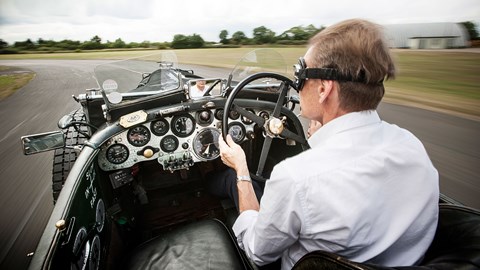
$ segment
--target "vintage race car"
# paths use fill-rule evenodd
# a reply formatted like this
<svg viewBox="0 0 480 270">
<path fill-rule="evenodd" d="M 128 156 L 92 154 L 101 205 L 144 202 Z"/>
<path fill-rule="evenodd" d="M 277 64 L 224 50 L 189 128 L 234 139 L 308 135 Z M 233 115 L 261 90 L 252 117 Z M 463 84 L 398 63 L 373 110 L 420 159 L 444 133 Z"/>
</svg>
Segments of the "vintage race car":
<svg viewBox="0 0 480 270">
<path fill-rule="evenodd" d="M 229 74 L 216 77 L 200 76 L 192 70 L 178 67 L 175 55 L 170 52 L 102 64 L 94 70 L 99 87 L 74 98 L 82 107 L 59 120 L 58 126 L 62 130 L 22 137 L 25 155 L 55 149 L 52 184 L 55 207 L 32 259 L 29 269 L 258 269 L 237 246 L 231 227 L 237 215 L 236 208 L 230 200 L 209 194 L 206 190 L 209 172 L 226 168 L 219 159 L 218 137 L 228 134 L 245 150 L 252 179 L 265 183 L 276 164 L 309 148 L 302 124 L 295 111 L 298 98 L 292 90 L 293 84 L 286 74 L 282 58 L 275 51 L 260 49 L 247 54 Z M 334 254 L 321 251 L 308 254 L 295 265 L 295 269 L 478 269 L 480 265 L 480 216 L 478 211 L 460 205 L 441 195 L 440 208 L 440 221 L 436 237 L 421 266 L 405 268 L 393 268 L 351 262 Z M 207 81 L 203 97 L 191 97 L 190 92 L 199 80 Z"/>
</svg>

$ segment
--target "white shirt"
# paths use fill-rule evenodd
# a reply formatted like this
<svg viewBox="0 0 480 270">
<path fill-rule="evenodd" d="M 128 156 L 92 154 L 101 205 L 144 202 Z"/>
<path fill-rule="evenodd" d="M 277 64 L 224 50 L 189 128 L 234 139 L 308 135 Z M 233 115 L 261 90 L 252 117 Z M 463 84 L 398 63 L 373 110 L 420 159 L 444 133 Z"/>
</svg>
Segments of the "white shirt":
<svg viewBox="0 0 480 270">
<path fill-rule="evenodd" d="M 208 89 L 206 85 L 204 89 L 205 90 L 201 90 L 195 85 L 191 87 L 190 92 L 190 96 L 191 98 L 202 97 L 204 94 L 206 90 L 207 89 Z"/>
<path fill-rule="evenodd" d="M 282 269 L 289 269 L 306 253 L 317 250 L 324 250 L 344 256 L 354 261 L 375 263 L 386 266 L 400 266 L 413 265 L 421 260 L 434 237 L 438 219 L 438 172 L 433 166 L 421 142 L 409 132 L 394 125 L 381 121 L 376 111 L 366 111 L 347 114 L 333 120 L 322 127 L 309 139 L 310 149 L 294 157 L 284 160 L 275 167 L 266 185 L 259 212 L 250 210 L 241 213 L 233 227 L 238 243 L 258 265 L 264 265 L 282 257 Z"/>
</svg>

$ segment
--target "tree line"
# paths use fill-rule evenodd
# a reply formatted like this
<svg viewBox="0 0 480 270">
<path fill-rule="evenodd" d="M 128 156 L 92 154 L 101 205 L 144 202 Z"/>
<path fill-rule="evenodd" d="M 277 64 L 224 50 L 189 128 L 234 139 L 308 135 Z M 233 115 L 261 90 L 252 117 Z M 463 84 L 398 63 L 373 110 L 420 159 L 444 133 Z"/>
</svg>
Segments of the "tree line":
<svg viewBox="0 0 480 270">
<path fill-rule="evenodd" d="M 199 48 L 210 47 L 235 47 L 245 45 L 277 44 L 290 45 L 305 44 L 309 38 L 323 29 L 324 27 L 317 28 L 311 24 L 307 26 L 296 26 L 278 35 L 273 31 L 265 26 L 261 26 L 253 29 L 251 38 L 241 31 L 236 31 L 230 36 L 228 30 L 221 30 L 219 35 L 220 43 L 216 42 L 205 41 L 199 34 L 186 35 L 180 34 L 174 35 L 172 42 L 152 42 L 148 41 L 128 43 L 119 38 L 114 41 L 109 41 L 103 42 L 102 38 L 96 35 L 89 40 L 84 42 L 66 39 L 61 41 L 47 40 L 40 38 L 36 41 L 29 39 L 23 41 L 19 41 L 9 44 L 0 38 L 0 53 L 17 53 L 27 51 L 47 52 L 66 51 L 78 51 L 89 50 L 112 49 L 147 48 L 158 49 L 165 49 L 169 48 L 176 49 Z"/>
<path fill-rule="evenodd" d="M 83 42 L 65 39 L 61 41 L 47 40 L 40 38 L 36 41 L 29 39 L 25 41 L 20 41 L 10 44 L 0 39 L 0 54 L 17 53 L 27 51 L 45 52 L 68 51 L 96 50 L 103 49 L 122 49 L 139 48 L 162 49 L 172 48 L 173 49 L 182 49 L 212 47 L 236 47 L 244 45 L 260 45 L 264 44 L 293 45 L 302 45 L 306 43 L 310 37 L 323 30 L 323 26 L 318 28 L 311 24 L 307 26 L 296 26 L 289 29 L 278 35 L 273 31 L 265 26 L 261 26 L 253 29 L 251 38 L 241 31 L 237 31 L 230 35 L 227 29 L 221 30 L 219 34 L 220 43 L 205 41 L 199 34 L 186 35 L 178 34 L 174 36 L 172 42 L 152 42 L 148 41 L 127 43 L 120 38 L 113 41 L 102 42 L 102 40 L 97 34 L 89 40 Z M 466 28 L 469 33 L 471 41 L 479 39 L 475 23 L 469 21 L 462 23 Z"/>
</svg>

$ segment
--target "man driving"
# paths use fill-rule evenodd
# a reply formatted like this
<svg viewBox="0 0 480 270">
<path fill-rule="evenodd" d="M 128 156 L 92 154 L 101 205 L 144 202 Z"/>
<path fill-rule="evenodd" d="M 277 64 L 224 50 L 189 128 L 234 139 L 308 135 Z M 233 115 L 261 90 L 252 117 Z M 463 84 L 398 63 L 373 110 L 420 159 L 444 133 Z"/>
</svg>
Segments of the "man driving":
<svg viewBox="0 0 480 270">
<path fill-rule="evenodd" d="M 299 92 L 302 115 L 310 120 L 318 122 L 318 128 L 309 138 L 310 149 L 296 156 L 286 159 L 275 166 L 265 186 L 261 202 L 257 198 L 250 178 L 244 151 L 227 135 L 226 143 L 221 137 L 219 143 L 222 161 L 235 171 L 234 177 L 225 177 L 221 181 L 231 181 L 235 189 L 240 214 L 233 227 L 239 245 L 257 265 L 266 265 L 281 258 L 282 269 L 290 269 L 305 254 L 317 250 L 333 252 L 354 261 L 374 263 L 386 266 L 407 266 L 419 263 L 434 237 L 438 218 L 438 174 L 421 142 L 409 131 L 381 120 L 376 110 L 384 94 L 383 80 L 395 77 L 395 67 L 382 31 L 378 25 L 364 20 L 355 19 L 338 23 L 323 30 L 310 40 L 307 52 L 296 67 L 296 87 Z"/>
</svg>

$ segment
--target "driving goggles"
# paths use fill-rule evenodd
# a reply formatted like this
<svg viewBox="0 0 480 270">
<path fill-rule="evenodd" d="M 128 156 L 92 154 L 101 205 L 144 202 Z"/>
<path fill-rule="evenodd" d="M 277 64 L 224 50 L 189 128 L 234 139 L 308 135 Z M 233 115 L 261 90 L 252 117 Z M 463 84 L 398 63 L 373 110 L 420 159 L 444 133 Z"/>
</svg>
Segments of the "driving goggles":
<svg viewBox="0 0 480 270">
<path fill-rule="evenodd" d="M 364 82 L 365 80 L 362 73 L 359 79 L 354 79 L 352 76 L 340 74 L 337 69 L 333 68 L 307 68 L 306 63 L 303 57 L 300 57 L 297 64 L 294 65 L 294 76 L 295 80 L 293 86 L 298 92 L 302 90 L 306 80 L 309 79 L 319 79 L 328 80 L 345 81 Z"/>
</svg>

